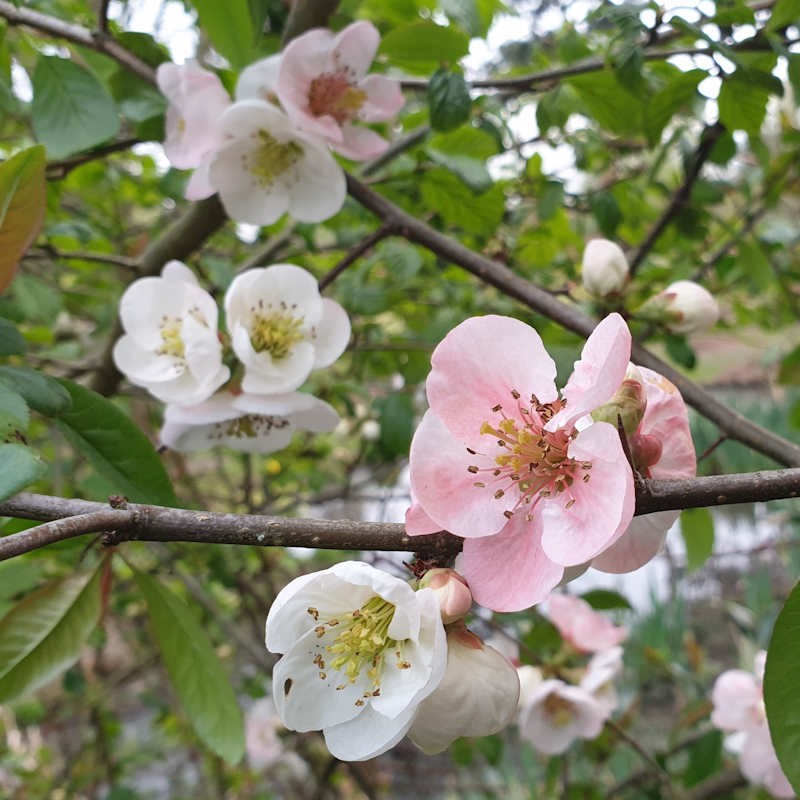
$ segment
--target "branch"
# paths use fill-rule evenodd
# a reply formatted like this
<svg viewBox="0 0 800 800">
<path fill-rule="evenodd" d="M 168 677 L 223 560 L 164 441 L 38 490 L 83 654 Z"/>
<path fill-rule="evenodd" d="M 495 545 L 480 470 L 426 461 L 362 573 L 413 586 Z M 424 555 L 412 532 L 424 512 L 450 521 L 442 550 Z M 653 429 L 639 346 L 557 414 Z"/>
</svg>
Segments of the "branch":
<svg viewBox="0 0 800 800">
<path fill-rule="evenodd" d="M 285 47 L 291 40 L 309 29 L 317 27 L 327 27 L 330 18 L 336 10 L 339 4 L 339 0 L 293 0 L 282 38 L 282 46 Z"/>
<path fill-rule="evenodd" d="M 74 169 L 88 162 L 99 159 L 118 152 L 122 152 L 143 141 L 135 138 L 122 139 L 64 159 L 48 162 L 46 166 L 46 176 L 48 180 L 60 180 L 64 178 Z"/>
<path fill-rule="evenodd" d="M 629 273 L 632 278 L 639 267 L 673 219 L 685 208 L 689 201 L 693 187 L 699 176 L 703 166 L 709 157 L 714 146 L 725 132 L 725 127 L 718 122 L 703 129 L 697 149 L 686 171 L 685 179 L 674 194 L 669 204 L 636 252 L 630 262 Z"/>
<path fill-rule="evenodd" d="M 570 305 L 516 274 L 505 265 L 482 256 L 410 215 L 353 177 L 348 175 L 348 190 L 351 196 L 372 212 L 397 233 L 423 246 L 444 260 L 456 264 L 485 282 L 566 328 L 584 337 L 588 337 L 596 326 L 596 322 L 574 306 Z M 787 466 L 800 466 L 800 446 L 793 443 L 757 425 L 739 413 L 729 408 L 668 364 L 635 342 L 632 349 L 632 360 L 663 375 L 677 387 L 687 403 L 716 424 L 718 428 L 728 436 Z"/>
<path fill-rule="evenodd" d="M 106 544 L 115 545 L 128 540 L 212 543 L 261 546 L 298 546 L 318 549 L 400 551 L 418 552 L 441 557 L 454 555 L 461 549 L 461 539 L 445 532 L 424 536 L 409 537 L 402 523 L 381 523 L 344 520 L 307 519 L 254 515 L 241 515 L 136 504 L 113 508 L 103 503 L 45 495 L 21 493 L 0 504 L 0 516 L 46 521 L 50 523 L 0 539 L 0 561 L 37 549 L 51 543 L 91 532 L 115 531 L 106 537 Z M 674 480 L 643 480 L 637 494 L 636 515 L 658 511 L 800 497 L 800 468 Z"/>
<path fill-rule="evenodd" d="M 381 241 L 391 235 L 391 230 L 383 225 L 363 238 L 360 242 L 353 246 L 335 266 L 319 279 L 319 290 L 322 291 L 332 284 L 347 268 Z"/>
<path fill-rule="evenodd" d="M 688 790 L 684 796 L 686 800 L 709 800 L 716 797 L 730 798 L 732 790 L 748 784 L 739 769 L 734 767 L 717 774 Z"/>
<path fill-rule="evenodd" d="M 6 19 L 10 25 L 22 25 L 57 38 L 66 40 L 103 54 L 113 59 L 142 79 L 155 86 L 155 70 L 101 30 L 97 32 L 93 32 L 86 28 L 30 9 L 18 7 L 13 3 L 6 0 L 0 0 L 0 17 Z"/>
</svg>

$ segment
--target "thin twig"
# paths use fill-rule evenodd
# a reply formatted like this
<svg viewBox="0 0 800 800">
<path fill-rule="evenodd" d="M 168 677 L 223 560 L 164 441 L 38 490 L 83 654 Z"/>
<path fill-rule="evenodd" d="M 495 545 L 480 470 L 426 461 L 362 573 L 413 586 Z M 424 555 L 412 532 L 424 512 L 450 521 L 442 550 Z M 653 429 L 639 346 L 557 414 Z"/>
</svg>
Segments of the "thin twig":
<svg viewBox="0 0 800 800">
<path fill-rule="evenodd" d="M 709 456 L 724 442 L 728 439 L 728 436 L 723 434 L 717 438 L 717 440 L 707 447 L 703 452 L 697 459 L 697 463 L 699 463 Z"/>
<path fill-rule="evenodd" d="M 322 292 L 335 281 L 345 270 L 382 240 L 392 235 L 392 229 L 385 225 L 380 227 L 364 238 L 349 250 L 341 260 L 330 270 L 319 279 L 319 288 Z"/>
<path fill-rule="evenodd" d="M 648 751 L 644 749 L 640 743 L 615 721 L 611 719 L 607 719 L 604 725 L 636 752 L 646 764 L 648 769 L 653 775 L 664 787 L 670 795 L 674 795 L 675 793 L 671 777 L 668 773 Z"/>
<path fill-rule="evenodd" d="M 98 13 L 98 28 L 101 33 L 108 35 L 109 33 L 109 22 L 108 15 L 110 0 L 100 0 L 100 3 Z"/>
<path fill-rule="evenodd" d="M 142 141 L 137 138 L 127 138 L 104 145 L 85 152 L 60 160 L 48 162 L 46 166 L 46 176 L 48 180 L 60 180 L 64 178 L 74 169 L 92 161 L 107 157 L 109 155 L 127 150 Z"/>
<path fill-rule="evenodd" d="M 55 259 L 66 260 L 78 260 L 90 262 L 106 263 L 121 267 L 138 271 L 139 265 L 138 259 L 107 253 L 83 251 L 62 251 L 50 244 L 46 243 L 37 248 L 33 248 L 28 251 L 28 256 L 45 255 Z"/>
</svg>

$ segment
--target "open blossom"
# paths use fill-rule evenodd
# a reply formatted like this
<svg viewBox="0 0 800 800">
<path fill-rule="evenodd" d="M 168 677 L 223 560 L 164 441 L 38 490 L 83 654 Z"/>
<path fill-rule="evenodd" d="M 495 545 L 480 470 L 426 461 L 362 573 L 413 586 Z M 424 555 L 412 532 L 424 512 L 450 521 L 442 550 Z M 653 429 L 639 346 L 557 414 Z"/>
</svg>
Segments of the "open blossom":
<svg viewBox="0 0 800 800">
<path fill-rule="evenodd" d="M 587 665 L 586 671 L 579 684 L 580 688 L 590 693 L 603 709 L 606 716 L 610 716 L 618 704 L 618 695 L 613 681 L 621 674 L 623 666 L 623 651 L 621 646 L 615 646 L 608 649 L 599 651 L 594 654 Z"/>
<path fill-rule="evenodd" d="M 274 769 L 279 769 L 287 772 L 296 779 L 308 778 L 310 768 L 297 753 L 286 749 L 278 733 L 285 729 L 278 716 L 272 698 L 262 697 L 253 704 L 245 713 L 245 747 L 248 761 L 251 768 L 258 771 Z"/>
<path fill-rule="evenodd" d="M 277 264 L 269 267 L 247 270 L 234 279 L 225 295 L 225 313 L 234 351 L 246 368 L 242 385 L 243 391 L 262 394 L 288 392 L 297 388 L 305 381 L 312 369 L 329 366 L 340 356 L 349 341 L 350 325 L 347 314 L 337 302 L 320 296 L 316 280 L 306 270 L 290 264 Z"/>
<path fill-rule="evenodd" d="M 415 592 L 408 584 L 363 562 L 343 562 L 323 571 L 299 577 L 281 591 L 269 611 L 266 628 L 266 647 L 272 652 L 283 654 L 273 672 L 274 702 L 286 727 L 299 731 L 322 730 L 330 752 L 339 759 L 354 761 L 370 759 L 394 746 L 409 731 L 420 703 L 436 689 L 444 674 L 448 655 L 445 634 L 435 593 L 427 588 Z"/>
<path fill-rule="evenodd" d="M 518 320 L 494 315 L 469 319 L 452 330 L 436 348 L 426 386 L 430 410 L 425 414 L 412 441 L 410 457 L 411 486 L 421 510 L 412 508 L 405 525 L 412 536 L 437 527 L 466 538 L 456 569 L 464 575 L 477 602 L 498 611 L 520 610 L 544 599 L 563 577 L 564 568 L 589 561 L 611 545 L 627 528 L 634 511 L 633 477 L 615 428 L 606 422 L 592 422 L 589 413 L 609 400 L 622 382 L 630 353 L 630 333 L 620 315 L 612 314 L 600 323 L 589 338 L 560 398 L 554 382 L 556 369 L 537 332 Z"/>
<path fill-rule="evenodd" d="M 764 707 L 762 683 L 766 654 L 764 650 L 756 654 L 753 673 L 739 669 L 725 671 L 717 679 L 712 690 L 713 708 L 711 720 L 714 725 L 729 734 L 725 742 L 726 748 L 738 755 L 741 772 L 751 783 L 763 786 L 777 798 L 790 798 L 796 796 L 780 765 L 771 740 Z"/>
<path fill-rule="evenodd" d="M 359 20 L 336 34 L 326 29 L 314 29 L 294 39 L 283 52 L 276 83 L 276 93 L 292 121 L 300 128 L 324 139 L 338 152 L 351 159 L 362 160 L 379 155 L 389 144 L 371 129 L 353 124 L 357 122 L 378 122 L 390 119 L 400 110 L 404 101 L 398 82 L 380 75 L 366 75 L 374 58 L 380 39 L 379 31 L 369 22 Z"/>
<path fill-rule="evenodd" d="M 198 285 L 196 278 L 189 268 L 177 261 L 170 261 L 163 269 L 160 277 L 148 277 L 134 281 L 124 293 L 120 301 L 120 318 L 125 334 L 115 344 L 113 355 L 116 366 L 134 384 L 145 388 L 159 400 L 190 405 L 207 400 L 230 376 L 229 369 L 222 364 L 222 351 L 217 328 L 218 309 L 214 299 Z"/>
<path fill-rule="evenodd" d="M 589 293 L 597 297 L 605 297 L 612 294 L 620 293 L 628 281 L 629 267 L 625 254 L 617 244 L 609 240 L 599 238 L 588 241 L 583 254 L 581 270 L 583 284 Z"/>
<path fill-rule="evenodd" d="M 646 478 L 671 479 L 694 477 L 696 473 L 696 455 L 689 424 L 688 411 L 680 393 L 672 383 L 655 371 L 639 366 L 637 370 L 646 394 L 646 408 L 636 431 L 629 439 L 633 459 L 638 471 Z M 680 511 L 663 511 L 635 517 L 622 537 L 592 561 L 592 566 L 602 571 L 613 573 L 621 573 L 633 571 L 649 561 L 660 551 L 668 531 L 680 514 Z"/>
<path fill-rule="evenodd" d="M 521 680 L 526 692 L 521 696 L 518 721 L 520 736 L 530 742 L 536 750 L 549 755 L 563 754 L 577 738 L 593 739 L 601 733 L 607 714 L 604 706 L 588 691 L 578 686 L 573 686 L 555 678 L 543 680 L 533 672 L 529 671 L 525 680 Z"/>
<path fill-rule="evenodd" d="M 297 129 L 285 114 L 271 103 L 256 99 L 238 101 L 227 109 L 218 122 L 223 140 L 210 164 L 209 173 L 210 193 L 217 191 L 228 214 L 239 222 L 261 225 L 271 224 L 287 212 L 300 222 L 318 222 L 328 219 L 340 210 L 345 200 L 346 189 L 344 173 L 322 141 Z"/>
<path fill-rule="evenodd" d="M 409 738 L 427 754 L 440 753 L 459 737 L 491 735 L 506 727 L 512 721 L 517 709 L 519 693 L 519 680 L 515 669 L 504 656 L 467 629 L 462 622 L 447 627 L 447 667 L 443 678 L 433 693 L 422 702 L 408 734 Z"/>
<path fill-rule="evenodd" d="M 563 594 L 552 594 L 548 600 L 547 616 L 556 627 L 564 640 L 568 642 L 580 652 L 596 652 L 614 647 L 626 639 L 628 633 L 626 628 L 614 625 L 606 617 L 595 611 L 587 601 L 574 596 Z"/>
<path fill-rule="evenodd" d="M 338 425 L 339 417 L 331 406 L 311 395 L 296 392 L 270 395 L 238 394 L 222 390 L 206 401 L 195 405 L 168 405 L 165 410 L 163 427 L 160 433 L 161 444 L 179 452 L 202 450 L 221 445 L 240 451 L 266 453 L 277 451 L 288 446 L 294 433 L 301 429 L 317 433 L 329 432 Z"/>
</svg>

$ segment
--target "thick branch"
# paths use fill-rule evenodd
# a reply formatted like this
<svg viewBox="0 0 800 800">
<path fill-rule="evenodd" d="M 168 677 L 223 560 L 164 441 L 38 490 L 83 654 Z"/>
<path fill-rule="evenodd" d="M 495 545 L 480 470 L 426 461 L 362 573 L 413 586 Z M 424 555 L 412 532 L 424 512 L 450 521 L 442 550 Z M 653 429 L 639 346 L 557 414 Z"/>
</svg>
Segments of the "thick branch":
<svg viewBox="0 0 800 800">
<path fill-rule="evenodd" d="M 33 10 L 17 6 L 5 0 L 0 0 L 0 17 L 4 18 L 12 25 L 23 25 L 60 39 L 66 40 L 91 49 L 110 57 L 147 82 L 155 86 L 155 70 L 121 45 L 109 35 L 101 31 L 93 32 L 88 29 Z"/>
<path fill-rule="evenodd" d="M 443 259 L 456 264 L 506 294 L 581 336 L 588 337 L 597 323 L 577 308 L 562 301 L 515 273 L 505 265 L 480 255 L 407 213 L 353 177 L 348 174 L 348 190 L 351 196 L 372 212 L 397 233 L 425 247 Z M 713 422 L 728 436 L 772 458 L 777 462 L 789 466 L 800 466 L 800 447 L 757 425 L 742 415 L 726 406 L 675 369 L 635 342 L 632 351 L 632 360 L 641 365 L 655 370 L 674 383 L 688 403 Z"/>
<path fill-rule="evenodd" d="M 117 544 L 128 540 L 190 542 L 265 546 L 302 546 L 316 549 L 406 551 L 442 556 L 453 555 L 460 550 L 461 539 L 446 533 L 409 537 L 402 524 L 230 514 L 133 504 L 115 510 L 103 503 L 44 495 L 21 493 L 0 504 L 0 515 L 42 521 L 50 523 L 0 539 L 0 561 L 58 541 L 91 532 L 116 531 L 107 537 L 107 544 Z M 782 470 L 714 476 L 680 480 L 646 480 L 638 490 L 636 515 L 665 510 L 763 501 L 800 496 L 800 468 Z"/>
</svg>

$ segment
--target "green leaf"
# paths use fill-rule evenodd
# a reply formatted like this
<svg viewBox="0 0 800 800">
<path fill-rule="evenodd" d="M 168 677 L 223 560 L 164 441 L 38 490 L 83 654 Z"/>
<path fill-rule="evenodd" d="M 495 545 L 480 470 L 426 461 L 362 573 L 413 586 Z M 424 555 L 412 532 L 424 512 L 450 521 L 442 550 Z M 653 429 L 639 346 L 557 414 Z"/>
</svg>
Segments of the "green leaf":
<svg viewBox="0 0 800 800">
<path fill-rule="evenodd" d="M 462 75 L 445 69 L 439 69 L 431 77 L 428 84 L 427 93 L 431 125 L 434 130 L 445 131 L 457 128 L 469 119 L 471 107 L 471 100 L 468 87 Z"/>
<path fill-rule="evenodd" d="M 20 491 L 41 477 L 46 470 L 45 466 L 32 450 L 23 445 L 15 443 L 0 444 L 0 501 L 7 499 Z"/>
<path fill-rule="evenodd" d="M 696 364 L 696 355 L 684 336 L 669 334 L 665 334 L 665 340 L 666 350 L 670 357 L 677 363 L 689 369 L 693 369 Z"/>
<path fill-rule="evenodd" d="M 28 406 L 39 413 L 49 416 L 55 416 L 63 412 L 71 406 L 71 397 L 65 388 L 54 379 L 29 369 L 20 367 L 0 366 L 0 384 L 16 390 L 24 399 Z"/>
<path fill-rule="evenodd" d="M 475 192 L 480 193 L 491 187 L 492 180 L 484 161 L 458 154 L 450 154 L 431 148 L 427 148 L 427 152 L 433 161 L 447 169 L 458 177 L 470 188 Z"/>
<path fill-rule="evenodd" d="M 59 380 L 71 397 L 72 406 L 56 420 L 59 427 L 78 452 L 85 456 L 98 473 L 121 494 L 132 501 L 170 506 L 177 502 L 170 480 L 158 455 L 145 435 L 120 409 L 102 396 L 68 380 Z"/>
<path fill-rule="evenodd" d="M 77 661 L 84 642 L 98 621 L 101 608 L 99 569 L 89 573 L 79 574 L 51 582 L 16 605 L 0 621 L 0 703 L 4 703 L 40 687 Z"/>
<path fill-rule="evenodd" d="M 714 541 L 714 525 L 712 516 L 708 508 L 695 508 L 682 511 L 680 519 L 681 532 L 685 543 L 687 554 L 687 569 L 692 572 L 702 566 L 713 551 Z"/>
<path fill-rule="evenodd" d="M 17 276 L 12 286 L 12 294 L 22 314 L 27 320 L 51 324 L 63 307 L 63 295 L 47 283 L 36 277 L 24 273 Z"/>
<path fill-rule="evenodd" d="M 757 135 L 765 116 L 767 103 L 770 95 L 769 91 L 755 84 L 739 70 L 730 77 L 723 81 L 718 98 L 719 119 L 729 131 L 740 129 L 752 135 Z"/>
<path fill-rule="evenodd" d="M 440 26 L 431 21 L 419 21 L 393 28 L 383 37 L 378 53 L 388 58 L 392 65 L 404 68 L 414 73 L 429 74 L 442 64 L 454 63 L 469 52 L 469 36 L 454 26 Z"/>
<path fill-rule="evenodd" d="M 617 228 L 622 220 L 622 213 L 616 198 L 611 194 L 607 192 L 602 192 L 593 195 L 590 201 L 591 210 L 603 235 L 608 238 L 613 238 Z"/>
<path fill-rule="evenodd" d="M 567 81 L 576 91 L 581 101 L 581 111 L 586 113 L 598 122 L 600 126 L 620 135 L 637 135 L 642 131 L 644 105 L 639 93 L 630 92 L 621 85 L 612 71 L 608 70 L 600 72 L 578 76 Z"/>
<path fill-rule="evenodd" d="M 51 56 L 40 56 L 33 77 L 32 125 L 37 139 L 46 146 L 49 158 L 59 159 L 90 148 L 114 137 L 119 129 L 119 120 L 116 107 L 111 96 L 92 73 L 69 60 Z"/>
<path fill-rule="evenodd" d="M 722 752 L 723 736 L 720 730 L 712 730 L 695 742 L 689 750 L 689 762 L 683 777 L 685 787 L 692 787 L 709 777 L 720 769 L 722 761 Z"/>
<path fill-rule="evenodd" d="M 678 73 L 662 88 L 650 96 L 647 101 L 644 117 L 645 130 L 649 144 L 654 147 L 659 141 L 663 130 L 675 114 L 696 96 L 698 83 L 707 76 L 704 71 L 698 69 Z"/>
<path fill-rule="evenodd" d="M 244 731 L 242 714 L 229 679 L 202 627 L 185 603 L 152 577 L 137 570 L 133 573 L 147 606 L 150 623 L 172 683 L 184 710 L 198 735 L 205 744 L 229 763 L 238 763 L 244 752 Z"/>
<path fill-rule="evenodd" d="M 766 26 L 767 30 L 772 31 L 778 30 L 792 24 L 796 25 L 800 20 L 800 0 L 778 0 L 772 8 L 771 16 Z"/>
<path fill-rule="evenodd" d="M 582 594 L 581 598 L 590 604 L 596 610 L 607 610 L 620 609 L 631 610 L 632 607 L 627 599 L 621 594 L 613 590 L 599 589 L 594 589 Z"/>
<path fill-rule="evenodd" d="M 427 172 L 422 181 L 421 188 L 422 197 L 428 208 L 434 209 L 444 221 L 480 236 L 490 236 L 502 221 L 504 210 L 504 195 L 501 187 L 496 184 L 486 192 L 477 195 L 457 177 L 443 168 L 436 168 Z"/>
<path fill-rule="evenodd" d="M 6 289 L 14 276 L 20 259 L 40 230 L 44 218 L 46 201 L 45 180 L 45 151 L 40 145 L 21 151 L 0 163 L 0 294 Z"/>
<path fill-rule="evenodd" d="M 385 455 L 389 458 L 393 458 L 407 454 L 409 449 L 414 430 L 414 412 L 412 398 L 408 393 L 396 393 L 376 401 L 375 405 L 378 411 L 380 426 L 379 444 Z"/>
<path fill-rule="evenodd" d="M 781 361 L 777 379 L 778 383 L 785 385 L 800 385 L 800 346 L 797 346 L 785 356 Z"/>
<path fill-rule="evenodd" d="M 19 393 L 0 383 L 0 439 L 8 438 L 17 432 L 21 434 L 26 431 L 29 423 L 29 409 L 24 399 Z"/>
<path fill-rule="evenodd" d="M 800 695 L 797 691 L 796 683 L 798 664 L 800 660 L 800 582 L 794 588 L 776 620 L 768 650 L 764 680 L 764 698 L 772 742 L 784 772 L 796 793 L 800 794 L 800 759 L 796 758 L 800 750 Z"/>
<path fill-rule="evenodd" d="M 24 353 L 26 349 L 26 343 L 24 337 L 19 332 L 16 325 L 8 320 L 0 317 L 0 356 L 16 355 Z"/>
<path fill-rule="evenodd" d="M 192 4 L 198 12 L 199 22 L 215 49 L 230 62 L 231 66 L 237 69 L 243 68 L 253 60 L 255 36 L 248 0 L 227 0 L 223 3 L 218 0 L 192 0 Z"/>
<path fill-rule="evenodd" d="M 498 145 L 495 137 L 486 131 L 467 124 L 447 133 L 440 132 L 433 135 L 429 141 L 428 151 L 433 150 L 443 153 L 466 156 L 483 161 L 498 153 Z"/>
</svg>

